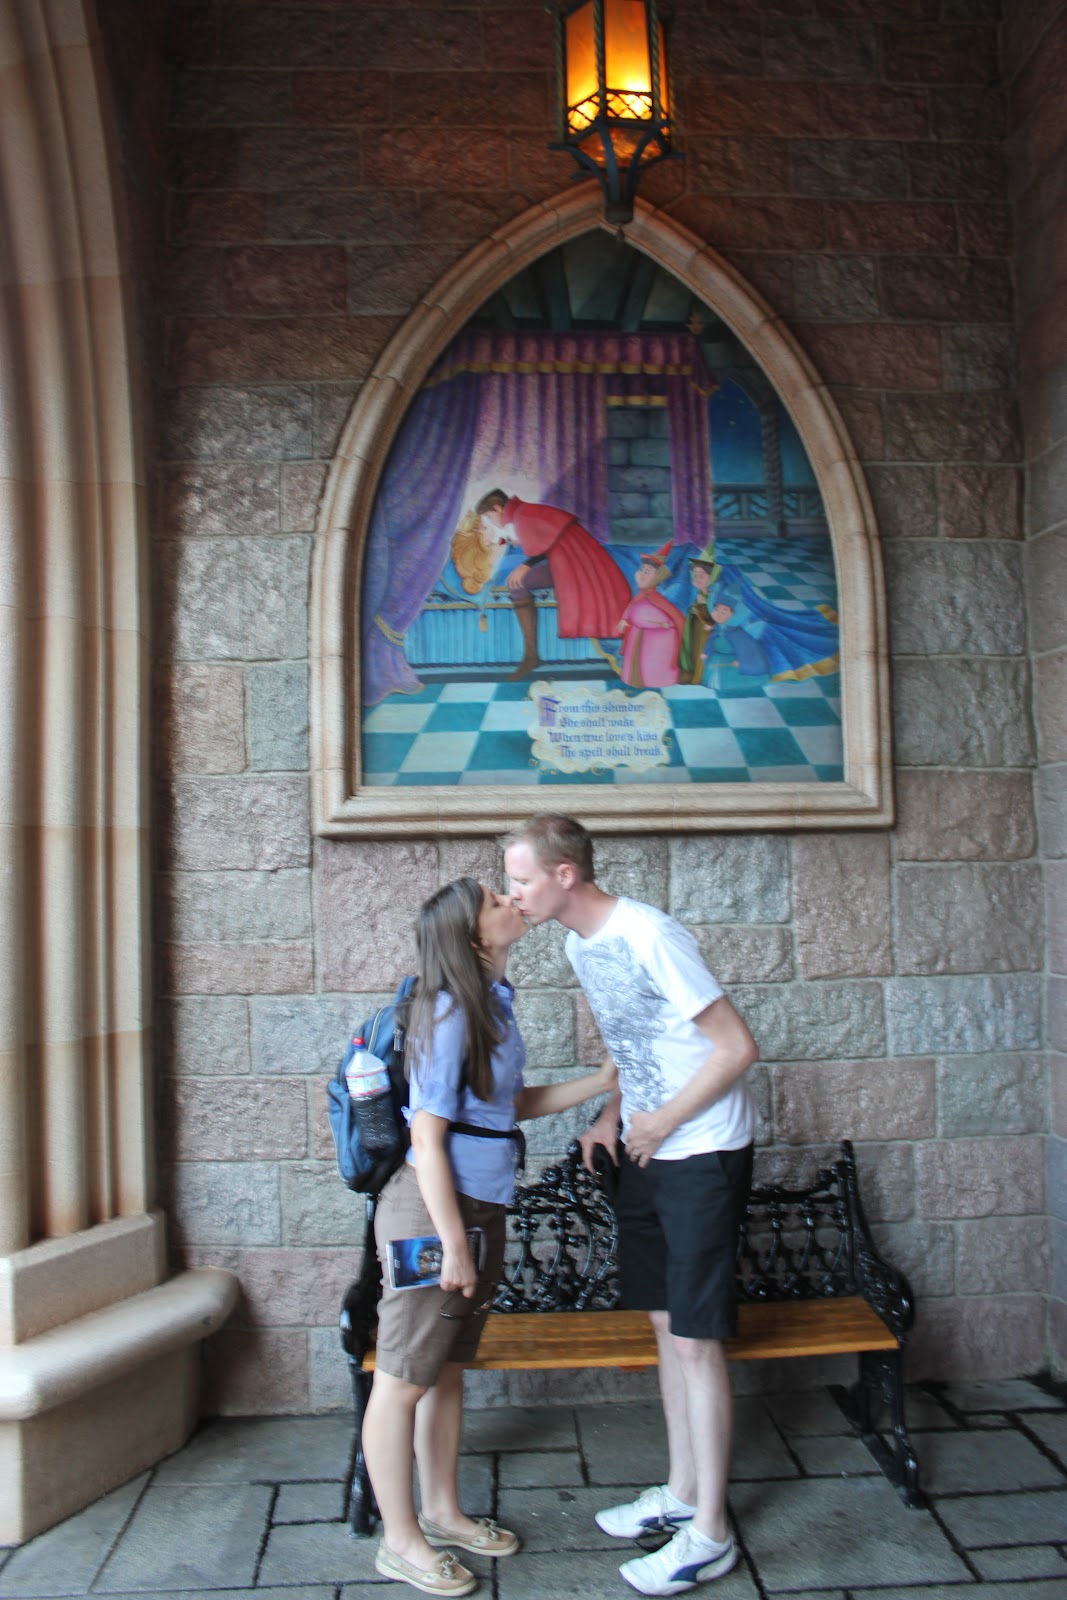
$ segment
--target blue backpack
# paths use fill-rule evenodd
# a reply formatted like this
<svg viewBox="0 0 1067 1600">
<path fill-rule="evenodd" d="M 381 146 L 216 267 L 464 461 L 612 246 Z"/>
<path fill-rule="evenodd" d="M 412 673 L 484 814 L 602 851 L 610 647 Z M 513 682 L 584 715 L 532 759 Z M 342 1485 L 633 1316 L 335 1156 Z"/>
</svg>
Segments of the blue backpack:
<svg viewBox="0 0 1067 1600">
<path fill-rule="evenodd" d="M 402 979 L 392 1000 L 363 1022 L 350 1039 L 335 1075 L 327 1084 L 327 1108 L 337 1152 L 339 1175 L 353 1192 L 376 1195 L 403 1161 L 411 1139 L 403 1112 L 408 1103 L 408 1085 L 404 1070 L 404 1049 L 407 1015 L 416 980 L 412 975 Z M 368 1050 L 381 1060 L 389 1072 L 395 1139 L 395 1144 L 371 1152 L 363 1145 L 347 1084 L 346 1069 L 354 1052 L 354 1038 L 362 1037 Z"/>
</svg>

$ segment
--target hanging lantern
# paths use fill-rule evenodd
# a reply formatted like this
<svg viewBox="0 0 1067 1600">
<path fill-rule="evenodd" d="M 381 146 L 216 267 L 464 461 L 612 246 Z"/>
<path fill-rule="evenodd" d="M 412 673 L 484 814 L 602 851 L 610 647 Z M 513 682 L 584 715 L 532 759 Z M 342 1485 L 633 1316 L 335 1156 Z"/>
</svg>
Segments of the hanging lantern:
<svg viewBox="0 0 1067 1600">
<path fill-rule="evenodd" d="M 670 149 L 671 97 L 663 25 L 656 0 L 580 0 L 560 6 L 557 12 L 557 60 L 561 139 L 550 148 L 571 150 L 580 168 L 576 176 L 596 175 L 604 191 L 606 220 L 619 225 L 632 220 L 634 196 L 642 173 L 653 164 L 677 154 Z"/>
</svg>

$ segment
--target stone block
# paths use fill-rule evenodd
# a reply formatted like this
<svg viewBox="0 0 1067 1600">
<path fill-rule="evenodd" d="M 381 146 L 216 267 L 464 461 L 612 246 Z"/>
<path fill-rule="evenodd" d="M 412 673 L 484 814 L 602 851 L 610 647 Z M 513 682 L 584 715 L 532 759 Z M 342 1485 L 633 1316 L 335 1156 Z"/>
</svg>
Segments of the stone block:
<svg viewBox="0 0 1067 1600">
<path fill-rule="evenodd" d="M 1014 406 L 1007 396 L 980 394 L 888 394 L 885 401 L 888 452 L 904 461 L 973 462 L 984 468 L 999 462 L 1015 463 L 1020 453 L 1017 422 Z"/>
<path fill-rule="evenodd" d="M 202 1401 L 205 1414 L 225 1416 L 306 1415 L 309 1408 L 307 1330 L 258 1328 L 254 1330 L 227 1329 L 205 1342 Z"/>
<path fill-rule="evenodd" d="M 820 118 L 818 92 L 816 84 L 798 81 L 769 83 L 724 81 L 717 75 L 707 78 L 695 73 L 686 79 L 687 123 L 694 131 L 745 135 L 795 137 L 818 134 Z"/>
<path fill-rule="evenodd" d="M 984 1295 L 1022 1293 L 1044 1294 L 1048 1287 L 1050 1263 L 1049 1227 L 1046 1218 L 1028 1216 L 1024 1218 L 996 1217 L 960 1222 L 957 1229 L 956 1288 L 960 1295 Z"/>
<path fill-rule="evenodd" d="M 911 88 L 867 83 L 857 84 L 822 81 L 820 85 L 821 133 L 828 137 L 912 140 L 926 138 L 930 132 L 927 96 L 923 91 Z"/>
<path fill-rule="evenodd" d="M 235 191 L 215 190 L 172 194 L 169 210 L 169 234 L 172 242 L 179 245 L 196 245 L 210 242 L 227 243 L 242 243 L 262 239 L 267 231 L 267 197 Z"/>
<path fill-rule="evenodd" d="M 407 241 L 419 232 L 418 198 L 413 190 L 387 191 L 355 188 L 356 175 L 352 174 L 343 189 L 339 192 L 296 190 L 259 197 L 265 208 L 265 229 L 273 239 L 352 241 L 354 233 L 385 243 Z"/>
<path fill-rule="evenodd" d="M 318 841 L 315 859 L 317 966 L 324 989 L 363 991 L 392 988 L 400 975 L 414 968 L 414 918 L 424 900 L 438 888 L 437 848 L 429 843 L 343 842 L 324 839 Z"/>
<path fill-rule="evenodd" d="M 312 953 L 310 943 L 278 943 L 201 944 L 170 943 L 161 946 L 160 959 L 162 992 L 172 994 L 229 994 L 283 993 L 309 991 L 313 985 Z"/>
<path fill-rule="evenodd" d="M 801 324 L 795 329 L 822 373 L 829 382 L 862 384 L 881 389 L 914 390 L 922 388 L 935 389 L 941 386 L 941 352 L 937 330 L 932 327 L 877 324 L 836 325 L 829 323 Z"/>
<path fill-rule="evenodd" d="M 1045 1211 L 1044 1142 L 1039 1135 L 980 1139 L 943 1140 L 922 1144 L 915 1150 L 919 1208 L 925 1218 L 998 1217 L 1036 1215 Z"/>
<path fill-rule="evenodd" d="M 880 1223 L 872 1227 L 872 1236 L 876 1248 L 891 1265 L 903 1274 L 913 1295 L 924 1299 L 952 1295 L 954 1286 L 955 1228 L 949 1223 L 913 1221 L 892 1223 Z"/>
<path fill-rule="evenodd" d="M 388 998 L 381 993 L 370 995 L 324 995 L 254 996 L 249 1002 L 252 1070 L 258 1075 L 332 1075 L 349 1039 L 358 1024 Z"/>
<path fill-rule="evenodd" d="M 1034 971 L 1043 967 L 1041 869 L 1036 863 L 900 865 L 895 874 L 896 903 L 895 968 L 901 974 Z"/>
<path fill-rule="evenodd" d="M 608 894 L 628 896 L 668 910 L 668 880 L 673 871 L 675 859 L 671 853 L 669 840 L 662 836 L 609 836 L 596 837 L 594 844 L 595 875 L 598 883 Z"/>
<path fill-rule="evenodd" d="M 279 530 L 279 497 L 278 468 L 275 463 L 199 462 L 164 466 L 160 473 L 160 528 L 165 536 L 185 538 L 272 534 Z"/>
<path fill-rule="evenodd" d="M 273 1496 L 272 1486 L 257 1483 L 202 1486 L 150 1486 L 145 1492 L 106 1563 L 108 1584 L 118 1593 L 136 1591 L 154 1581 L 171 1591 L 183 1583 L 203 1591 L 250 1586 L 258 1565 L 260 1547 Z"/>
<path fill-rule="evenodd" d="M 239 135 L 229 128 L 176 129 L 171 135 L 169 157 L 173 185 L 178 191 L 207 190 L 232 190 L 237 188 Z"/>
<path fill-rule="evenodd" d="M 1067 865 L 1048 863 L 1044 869 L 1044 874 L 1047 950 L 1047 963 L 1051 972 L 1060 975 L 1067 975 Z"/>
<path fill-rule="evenodd" d="M 177 1078 L 167 1081 L 164 1099 L 164 1124 L 166 1145 L 179 1162 L 282 1160 L 301 1157 L 307 1152 L 306 1095 L 302 1082 L 283 1080 L 257 1083 L 250 1103 L 248 1083 L 243 1080 L 236 1084 L 216 1078 L 205 1079 Z"/>
<path fill-rule="evenodd" d="M 711 835 L 676 838 L 670 841 L 670 913 L 684 923 L 783 922 L 790 916 L 789 847 L 784 839 L 766 836 Z"/>
<path fill-rule="evenodd" d="M 336 1160 L 335 1146 L 328 1116 L 328 1104 L 326 1092 L 326 1079 L 315 1076 L 307 1080 L 310 1139 L 309 1157 L 317 1161 L 329 1162 Z"/>
<path fill-rule="evenodd" d="M 795 312 L 798 317 L 827 318 L 833 321 L 860 321 L 879 317 L 880 307 L 874 258 L 866 256 L 801 256 L 794 262 Z"/>
<path fill-rule="evenodd" d="M 1003 203 L 1004 193 L 1004 164 L 1000 149 L 996 145 L 940 142 L 927 144 L 915 143 L 905 147 L 912 199 L 950 201 L 963 196 L 972 204 L 979 202 Z"/>
<path fill-rule="evenodd" d="M 969 1054 L 1038 1049 L 1040 1044 L 1041 979 L 1028 973 L 985 976 L 905 977 L 888 979 L 885 986 L 886 1016 L 890 1051 L 900 1055 Z"/>
<path fill-rule="evenodd" d="M 944 329 L 942 337 L 945 389 L 959 391 L 994 391 L 1011 389 L 1017 381 L 1017 348 L 1013 330 L 1008 327 L 960 327 Z"/>
<path fill-rule="evenodd" d="M 813 834 L 796 836 L 792 842 L 792 860 L 797 958 L 801 976 L 808 978 L 880 975 L 892 971 L 890 930 L 891 908 L 888 837 L 884 835 Z"/>
<path fill-rule="evenodd" d="M 1067 760 L 1067 649 L 1036 658 L 1034 670 L 1034 704 L 1040 758 L 1043 764 Z"/>
<path fill-rule="evenodd" d="M 882 539 L 912 539 L 936 536 L 938 524 L 938 486 L 935 468 L 928 467 L 872 466 L 867 468 L 867 479 L 875 509 Z"/>
<path fill-rule="evenodd" d="M 727 925 L 705 926 L 696 930 L 702 953 L 709 968 L 722 984 L 786 982 L 794 977 L 793 943 L 789 930 L 781 925 L 739 926 Z"/>
<path fill-rule="evenodd" d="M 293 777 L 179 778 L 163 796 L 160 834 L 169 847 L 164 865 L 175 870 L 273 870 L 307 866 L 310 855 L 310 828 L 306 779 Z"/>
<path fill-rule="evenodd" d="M 1012 290 L 1008 264 L 998 259 L 966 259 L 955 257 L 920 256 L 883 258 L 880 267 L 881 294 L 886 313 L 893 318 L 951 322 L 983 323 L 1004 321 L 1012 315 Z M 1010 375 L 1004 383 L 950 381 L 954 373 L 963 371 L 965 340 L 978 348 L 991 330 L 966 328 L 946 331 L 946 388 L 957 389 L 1010 388 Z M 1014 347 L 1010 332 L 996 329 L 996 339 L 1009 368 L 1012 364 Z"/>
<path fill-rule="evenodd" d="M 315 1415 L 335 1411 L 349 1413 L 352 1403 L 351 1378 L 347 1360 L 341 1347 L 335 1328 L 307 1329 L 309 1410 Z"/>
<path fill-rule="evenodd" d="M 340 1181 L 335 1163 L 325 1161 L 286 1161 L 280 1169 L 282 1226 L 282 1243 L 293 1251 L 345 1248 L 348 1274 L 354 1276 L 356 1268 L 353 1252 L 362 1248 L 366 1223 L 364 1202 Z M 273 1314 L 268 1320 L 277 1323 L 285 1319 Z"/>
<path fill-rule="evenodd" d="M 164 314 L 174 314 L 186 311 L 220 310 L 222 291 L 221 281 L 223 253 L 218 247 L 180 247 L 166 248 L 163 254 L 163 282 L 160 292 L 160 308 Z"/>
<path fill-rule="evenodd" d="M 236 773 L 244 770 L 246 760 L 244 736 L 244 674 L 240 668 L 188 665 L 162 670 L 158 690 L 158 746 L 171 770 L 178 773 Z"/>
<path fill-rule="evenodd" d="M 1037 652 L 1053 650 L 1067 642 L 1067 531 L 1061 528 L 1029 539 L 1025 547 L 1026 574 L 1031 646 Z"/>
<path fill-rule="evenodd" d="M 1002 203 L 971 203 L 960 201 L 954 207 L 960 251 L 965 254 L 1010 256 L 1012 252 L 1012 216 L 1010 208 Z"/>
<path fill-rule="evenodd" d="M 494 839 L 457 836 L 439 839 L 439 882 L 443 886 L 461 877 L 472 878 L 500 894 L 508 887 L 503 864 L 503 853 L 500 843 Z"/>
<path fill-rule="evenodd" d="M 332 457 L 336 452 L 342 430 L 352 409 L 355 398 L 362 386 L 357 383 L 320 383 L 315 386 L 314 453 L 321 457 Z"/>
<path fill-rule="evenodd" d="M 211 1266 L 234 1272 L 240 1279 L 242 1295 L 232 1321 L 233 1328 L 324 1326 L 336 1327 L 338 1313 L 344 1294 L 354 1275 L 354 1250 L 350 1243 L 344 1248 L 279 1248 L 197 1249 L 186 1252 L 189 1266 Z M 334 1177 L 335 1185 L 348 1200 L 356 1226 L 348 1229 L 351 1235 L 363 1233 L 362 1203 Z"/>
<path fill-rule="evenodd" d="M 506 104 L 508 129 L 525 128 L 541 132 L 554 113 L 549 94 L 549 76 L 542 71 L 504 71 L 495 66 L 493 70 L 465 72 L 461 80 L 462 92 L 457 94 L 442 93 L 441 71 L 399 71 L 391 74 L 391 89 L 394 105 L 403 109 L 399 119 L 407 126 L 423 129 L 465 127 L 494 128 L 500 121 L 500 107 Z"/>
<path fill-rule="evenodd" d="M 348 308 L 350 312 L 406 315 L 417 302 L 430 291 L 455 258 L 455 250 L 446 246 L 398 246 L 394 244 L 355 247 L 349 250 L 349 275 Z"/>
<path fill-rule="evenodd" d="M 902 148 L 896 144 L 869 140 L 830 140 L 796 139 L 791 146 L 792 170 L 791 192 L 807 198 L 894 200 L 904 198 L 908 191 L 907 166 Z"/>
<path fill-rule="evenodd" d="M 938 1130 L 940 1137 L 948 1139 L 987 1135 L 1041 1133 L 1047 1125 L 1047 1076 L 1043 1056 L 1013 1053 L 941 1058 L 937 1066 Z"/>
<path fill-rule="evenodd" d="M 283 247 L 253 246 L 227 250 L 224 271 L 226 309 L 232 313 L 256 316 L 282 316 L 312 314 L 346 310 L 347 264 L 345 251 L 339 246 L 304 245 Z"/>
<path fill-rule="evenodd" d="M 926 541 L 894 546 L 885 553 L 892 651 L 899 655 L 1017 655 L 1025 652 L 1027 631 L 1020 553 L 1016 546 L 1001 543 Z"/>
<path fill-rule="evenodd" d="M 1051 1119 L 1050 1130 L 1058 1136 L 1067 1138 L 1067 1056 L 1052 1052 L 1048 1057 L 1048 1074 L 1050 1082 Z"/>
<path fill-rule="evenodd" d="M 501 189 L 478 191 L 452 189 L 422 192 L 419 196 L 419 237 L 427 242 L 445 241 L 469 245 L 477 243 L 528 207 L 528 196 L 505 187 Z"/>
<path fill-rule="evenodd" d="M 1000 1295 L 918 1301 L 916 1326 L 909 1338 L 908 1371 L 913 1382 L 922 1379 L 954 1380 L 963 1372 L 976 1379 L 1008 1378 L 1040 1370 L 1045 1359 L 1045 1318 L 1043 1297 L 1028 1295 Z"/>
<path fill-rule="evenodd" d="M 557 923 L 548 923 L 532 930 L 512 949 L 508 965 L 508 974 L 517 989 L 547 989 L 557 992 L 557 999 L 562 999 L 558 991 L 576 988 L 577 979 L 564 953 L 565 930 Z"/>
<path fill-rule="evenodd" d="M 692 188 L 704 191 L 741 194 L 780 193 L 788 188 L 789 153 L 785 140 L 728 137 L 718 138 L 694 135 L 686 152 L 692 164 L 688 182 Z"/>
<path fill-rule="evenodd" d="M 367 147 L 364 158 L 366 181 L 372 185 L 388 188 L 430 188 L 438 190 L 449 187 L 492 190 L 504 187 L 508 180 L 508 145 L 504 135 L 480 130 L 454 130 L 446 140 L 437 132 L 419 127 L 387 130 Z"/>
<path fill-rule="evenodd" d="M 943 204 L 896 201 L 864 202 L 835 200 L 827 202 L 825 210 L 827 246 L 833 250 L 920 254 L 942 254 L 956 248 L 957 236 L 951 208 Z"/>
<path fill-rule="evenodd" d="M 1067 1052 L 1067 980 L 1058 976 L 1050 976 L 1047 981 L 1046 1008 L 1046 1025 L 1047 1043 L 1054 1051 Z"/>
<path fill-rule="evenodd" d="M 904 658 L 893 663 L 895 757 L 902 767 L 945 767 L 980 768 L 1027 767 L 1033 764 L 1034 754 L 1029 712 L 1029 675 L 1025 661 L 989 659 Z"/>
<path fill-rule="evenodd" d="M 188 317 L 174 319 L 172 330 L 172 360 L 190 383 L 282 382 L 285 378 L 308 380 L 367 376 L 396 326 L 396 318 L 327 315 L 314 317 Z"/>
<path fill-rule="evenodd" d="M 1043 856 L 1047 858 L 1067 858 L 1067 766 L 1045 766 L 1036 774 L 1036 801 Z"/>
<path fill-rule="evenodd" d="M 817 250 L 823 246 L 825 234 L 822 205 L 806 199 L 688 195 L 672 208 L 677 220 L 703 237 L 715 237 L 717 249 L 730 250 L 734 248 L 753 250 L 777 248 L 785 236 L 791 238 L 797 250 Z"/>
<path fill-rule="evenodd" d="M 161 647 L 172 660 L 223 660 L 298 659 L 306 654 L 310 540 L 302 537 L 280 537 L 268 540 L 208 539 L 162 545 L 159 550 L 159 581 L 163 603 L 160 622 Z"/>
<path fill-rule="evenodd" d="M 162 931 L 166 937 L 187 942 L 243 942 L 308 939 L 311 935 L 310 914 L 310 874 L 306 871 L 293 870 L 274 872 L 207 872 L 160 875 L 159 881 Z"/>
<path fill-rule="evenodd" d="M 1053 1136 L 1048 1139 L 1046 1148 L 1048 1208 L 1051 1215 L 1061 1222 L 1067 1221 L 1067 1140 Z"/>
<path fill-rule="evenodd" d="M 570 996 L 524 991 L 516 996 L 515 1015 L 525 1044 L 527 1065 L 531 1068 L 573 1066 L 577 1058 L 573 1001 Z"/>
<path fill-rule="evenodd" d="M 770 16 L 764 22 L 765 69 L 768 77 L 789 80 L 812 80 L 817 82 L 835 78 L 851 83 L 879 77 L 877 33 L 872 23 L 863 21 Z"/>
<path fill-rule="evenodd" d="M 559 1160 L 564 1156 L 570 1143 L 578 1138 L 593 1119 L 603 1102 L 602 1098 L 597 1100 L 584 1102 L 564 1112 L 527 1120 L 523 1124 L 529 1158 Z M 533 1087 L 552 1083 L 577 1075 L 572 1072 L 563 1074 L 533 1067 L 525 1073 L 525 1082 Z"/>
<path fill-rule="evenodd" d="M 856 1063 L 794 1062 L 771 1068 L 776 1136 L 792 1144 L 809 1144 L 824 1140 L 878 1141 L 933 1138 L 937 1133 L 934 1061 L 930 1060 L 877 1061 Z"/>
<path fill-rule="evenodd" d="M 249 1037 L 249 1003 L 245 997 L 190 997 L 158 1002 L 160 1023 L 159 1066 L 163 1073 L 185 1076 L 238 1075 L 251 1072 Z"/>
<path fill-rule="evenodd" d="M 312 452 L 312 390 L 307 387 L 280 385 L 266 388 L 214 387 L 207 391 L 194 388 L 164 390 L 161 397 L 161 451 L 164 459 L 188 459 L 207 462 L 244 460 L 273 461 L 308 457 Z M 215 481 L 220 502 L 228 492 L 224 482 Z"/>
<path fill-rule="evenodd" d="M 903 771 L 897 774 L 897 825 L 892 839 L 895 860 L 961 861 L 990 859 L 1007 860 L 1029 857 L 1034 853 L 1036 839 L 1031 778 L 1025 773 L 926 771 Z"/>
<path fill-rule="evenodd" d="M 422 69 L 451 72 L 480 66 L 483 59 L 479 12 L 360 6 L 354 9 L 341 7 L 336 18 L 336 57 L 338 64 L 365 69 Z"/>
<path fill-rule="evenodd" d="M 362 141 L 359 133 L 344 128 L 251 129 L 240 134 L 238 148 L 239 187 L 263 193 L 297 190 L 347 190 L 361 180 Z"/>
<path fill-rule="evenodd" d="M 882 990 L 879 982 L 826 981 L 810 983 L 735 986 L 730 996 L 749 1025 L 763 1061 L 820 1060 L 879 1056 L 885 1053 L 885 1031 L 882 1008 Z"/>
<path fill-rule="evenodd" d="M 943 537 L 967 539 L 1020 539 L 1022 535 L 1022 488 L 1019 470 L 1014 467 L 983 468 L 979 466 L 960 468 L 945 464 L 940 473 L 940 524 Z"/>
<path fill-rule="evenodd" d="M 325 124 L 382 124 L 388 120 L 390 80 L 388 74 L 351 70 L 327 69 L 297 70 L 291 77 L 292 115 L 295 122 L 302 125 Z"/>
<path fill-rule="evenodd" d="M 291 96 L 289 76 L 278 72 L 224 72 L 190 69 L 175 73 L 171 105 L 171 123 L 180 125 L 236 127 L 245 124 L 285 123 L 289 116 Z"/>
<path fill-rule="evenodd" d="M 245 1162 L 213 1161 L 177 1162 L 164 1172 L 164 1193 L 168 1211 L 168 1229 L 172 1245 L 177 1248 L 219 1244 L 247 1246 L 279 1244 L 282 1238 L 279 1193 L 279 1167 L 276 1161 Z"/>
<path fill-rule="evenodd" d="M 308 672 L 304 661 L 258 663 L 247 666 L 245 677 L 249 767 L 255 771 L 306 771 L 308 764 L 309 715 L 308 708 Z"/>
</svg>

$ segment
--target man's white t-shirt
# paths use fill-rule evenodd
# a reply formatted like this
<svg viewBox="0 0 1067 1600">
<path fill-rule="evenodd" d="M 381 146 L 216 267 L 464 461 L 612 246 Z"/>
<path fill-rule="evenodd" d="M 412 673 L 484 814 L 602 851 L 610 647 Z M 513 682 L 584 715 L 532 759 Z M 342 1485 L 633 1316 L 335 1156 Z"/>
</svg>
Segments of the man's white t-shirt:
<svg viewBox="0 0 1067 1600">
<path fill-rule="evenodd" d="M 617 1065 L 622 1096 L 623 1138 L 635 1110 L 654 1110 L 687 1084 L 715 1048 L 692 1021 L 724 993 L 707 969 L 693 934 L 663 911 L 621 896 L 601 929 L 587 939 L 569 931 L 565 951 L 587 997 L 607 1049 Z M 657 1150 L 655 1159 L 678 1159 L 710 1151 L 742 1148 L 752 1141 L 755 1124 L 754 1105 L 742 1076 L 709 1107 L 678 1127 Z"/>
</svg>

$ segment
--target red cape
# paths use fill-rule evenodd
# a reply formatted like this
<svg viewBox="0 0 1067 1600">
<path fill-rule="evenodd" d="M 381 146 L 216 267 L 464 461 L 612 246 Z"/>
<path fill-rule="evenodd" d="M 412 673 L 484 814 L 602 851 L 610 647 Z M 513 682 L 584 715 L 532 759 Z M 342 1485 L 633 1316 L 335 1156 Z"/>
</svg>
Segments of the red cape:
<svg viewBox="0 0 1067 1600">
<path fill-rule="evenodd" d="M 557 601 L 557 632 L 560 637 L 616 638 L 618 623 L 631 597 L 628 581 L 609 553 L 569 512 L 552 506 L 528 503 L 512 497 L 503 510 L 504 522 L 512 524 L 520 547 L 528 558 L 547 557 Z"/>
</svg>

